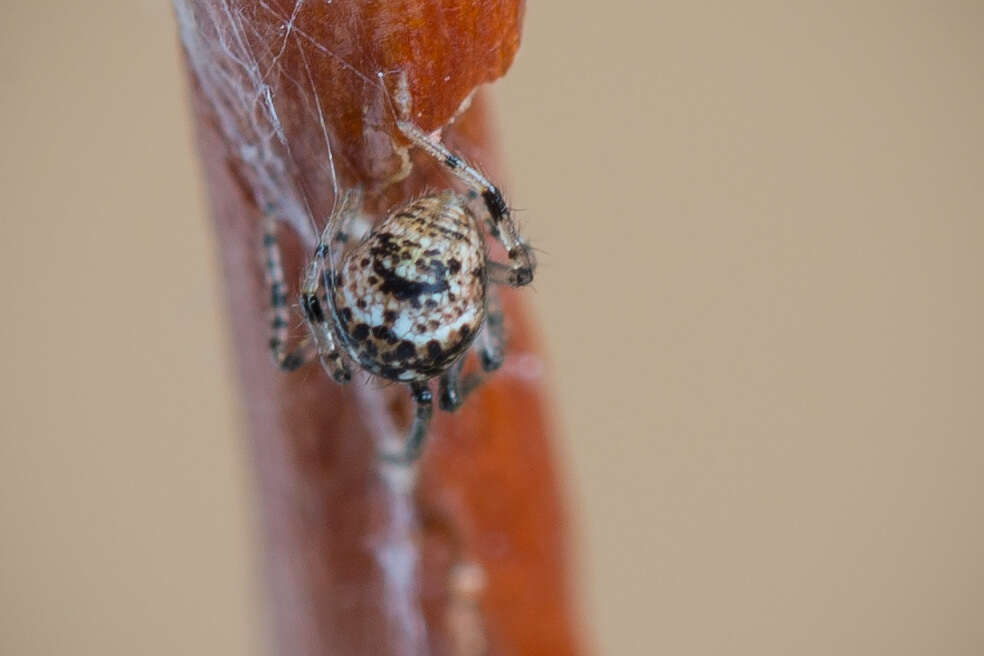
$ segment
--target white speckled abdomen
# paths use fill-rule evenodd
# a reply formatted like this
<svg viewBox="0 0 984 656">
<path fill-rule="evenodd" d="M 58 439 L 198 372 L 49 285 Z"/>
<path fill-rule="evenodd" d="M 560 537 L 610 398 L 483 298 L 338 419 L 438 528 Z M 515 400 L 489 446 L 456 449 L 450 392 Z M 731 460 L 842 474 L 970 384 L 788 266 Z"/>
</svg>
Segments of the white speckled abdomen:
<svg viewBox="0 0 984 656">
<path fill-rule="evenodd" d="M 366 239 L 346 255 L 336 276 L 332 291 L 341 340 L 351 358 L 375 375 L 401 382 L 423 381 L 440 374 L 464 354 L 484 320 L 486 308 L 486 254 L 484 244 L 473 215 L 460 197 L 449 191 L 420 198 L 392 213 L 370 233 Z"/>
</svg>

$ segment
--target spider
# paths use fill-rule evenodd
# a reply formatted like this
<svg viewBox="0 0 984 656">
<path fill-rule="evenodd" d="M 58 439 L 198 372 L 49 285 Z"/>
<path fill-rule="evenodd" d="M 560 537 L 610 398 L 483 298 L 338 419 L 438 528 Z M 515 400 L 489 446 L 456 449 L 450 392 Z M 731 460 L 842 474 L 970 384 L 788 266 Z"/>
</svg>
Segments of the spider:
<svg viewBox="0 0 984 656">
<path fill-rule="evenodd" d="M 270 350 L 279 369 L 294 371 L 314 355 L 337 383 L 351 381 L 351 363 L 376 376 L 408 385 L 415 405 L 414 417 L 401 452 L 381 454 L 388 461 L 410 464 L 419 457 L 432 415 L 433 400 L 428 381 L 439 376 L 440 408 L 454 412 L 481 380 L 481 374 L 461 377 L 466 352 L 475 344 L 483 373 L 495 371 L 504 359 L 503 319 L 494 285 L 525 286 L 532 281 L 536 263 L 532 251 L 520 235 L 501 192 L 475 168 L 408 121 L 397 121 L 398 129 L 415 145 L 442 163 L 471 190 L 468 196 L 451 190 L 427 194 L 392 210 L 362 241 L 341 254 L 333 252 L 333 241 L 344 242 L 346 226 L 359 214 L 361 195 L 358 191 L 347 191 L 327 222 L 302 278 L 298 302 L 310 334 L 296 350 L 287 351 L 288 313 L 286 290 L 273 217 L 269 214 L 264 234 L 267 278 L 271 289 L 272 316 Z M 483 233 L 468 202 L 479 195 L 484 203 L 489 232 L 505 247 L 509 263 L 496 262 L 487 255 Z"/>
</svg>

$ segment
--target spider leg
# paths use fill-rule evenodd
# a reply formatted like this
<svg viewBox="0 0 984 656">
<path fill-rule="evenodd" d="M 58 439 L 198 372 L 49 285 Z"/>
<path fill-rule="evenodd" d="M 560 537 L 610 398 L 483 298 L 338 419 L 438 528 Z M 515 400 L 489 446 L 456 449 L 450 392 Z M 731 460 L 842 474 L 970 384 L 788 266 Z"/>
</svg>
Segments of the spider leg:
<svg viewBox="0 0 984 656">
<path fill-rule="evenodd" d="M 461 371 L 466 357 L 462 357 L 441 375 L 439 383 L 439 403 L 442 410 L 452 412 L 459 408 L 469 393 L 474 389 L 474 385 L 465 388 L 461 379 Z M 464 382 L 474 377 L 470 376 Z"/>
<path fill-rule="evenodd" d="M 506 250 L 509 260 L 509 265 L 500 265 L 504 270 L 499 274 L 504 283 L 515 287 L 527 285 L 532 281 L 536 265 L 535 258 L 532 251 L 522 238 L 500 190 L 468 162 L 454 154 L 442 143 L 433 141 L 418 127 L 409 121 L 401 120 L 396 123 L 401 132 L 412 142 L 444 165 L 483 199 L 491 221 L 491 232 L 500 242 Z"/>
<path fill-rule="evenodd" d="M 380 455 L 382 459 L 392 463 L 408 465 L 414 463 L 419 457 L 426 437 L 433 412 L 432 393 L 425 382 L 416 382 L 410 384 L 411 393 L 416 406 L 414 419 L 401 453 L 392 454 L 384 453 Z"/>
<path fill-rule="evenodd" d="M 504 317 L 497 293 L 491 289 L 489 296 L 487 312 L 484 329 L 477 338 L 479 346 L 479 357 L 482 368 L 485 372 L 491 372 L 496 370 L 502 365 L 505 355 Z"/>
<path fill-rule="evenodd" d="M 329 218 L 320 237 L 313 256 L 306 269 L 301 284 L 301 307 L 310 328 L 319 359 L 324 369 L 336 382 L 345 383 L 351 380 L 351 372 L 342 357 L 336 343 L 332 325 L 332 319 L 326 312 L 330 302 L 327 297 L 330 287 L 328 275 L 337 264 L 331 245 L 337 236 L 332 234 L 338 224 L 344 229 L 358 213 L 358 204 L 361 199 L 361 192 L 351 191 L 345 195 L 335 213 Z"/>
<path fill-rule="evenodd" d="M 360 187 L 355 187 L 348 191 L 342 198 L 342 206 L 337 213 L 339 226 L 333 238 L 334 241 L 343 245 L 349 243 L 352 239 L 358 240 L 370 230 L 371 226 L 361 215 L 359 211 L 362 205 L 362 191 Z M 333 223 L 329 220 L 322 238 L 326 238 L 328 234 L 327 228 Z"/>
<path fill-rule="evenodd" d="M 527 284 L 532 278 L 527 279 L 519 277 L 526 274 L 518 274 L 514 265 L 509 265 L 489 259 L 487 260 L 486 269 L 489 280 L 496 284 L 517 287 Z M 535 268 L 535 261 L 531 252 L 529 256 L 529 261 L 533 262 Z"/>
<path fill-rule="evenodd" d="M 470 393 L 476 389 L 483 381 L 486 373 L 494 371 L 501 366 L 504 358 L 504 345 L 503 314 L 495 294 L 491 292 L 484 328 L 476 339 L 479 359 L 483 372 L 476 372 L 462 378 L 461 373 L 465 358 L 460 359 L 441 375 L 439 384 L 441 409 L 450 412 L 457 410 L 464 402 Z"/>
<path fill-rule="evenodd" d="M 287 305 L 286 287 L 279 246 L 276 235 L 276 218 L 268 213 L 264 221 L 263 245 L 266 259 L 264 268 L 266 281 L 270 291 L 271 321 L 270 325 L 271 335 L 269 342 L 269 349 L 276 365 L 283 371 L 293 371 L 307 362 L 313 354 L 314 350 L 309 339 L 305 339 L 298 347 L 291 351 L 287 351 L 289 312 Z"/>
</svg>

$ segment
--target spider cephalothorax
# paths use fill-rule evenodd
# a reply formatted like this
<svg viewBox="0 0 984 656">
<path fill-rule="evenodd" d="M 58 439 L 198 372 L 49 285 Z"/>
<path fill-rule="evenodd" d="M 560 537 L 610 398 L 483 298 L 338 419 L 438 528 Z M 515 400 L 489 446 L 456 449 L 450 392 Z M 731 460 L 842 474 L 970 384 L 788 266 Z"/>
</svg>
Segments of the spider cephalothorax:
<svg viewBox="0 0 984 656">
<path fill-rule="evenodd" d="M 302 281 L 300 303 L 311 337 L 295 351 L 286 351 L 288 312 L 273 217 L 266 223 L 267 274 L 272 288 L 273 319 L 270 346 L 279 367 L 288 370 L 298 368 L 314 350 L 334 380 L 343 383 L 351 379 L 350 362 L 373 375 L 409 384 L 416 404 L 415 419 L 403 453 L 388 458 L 408 462 L 417 458 L 432 414 L 432 398 L 427 381 L 440 376 L 441 407 L 454 411 L 478 382 L 476 377 L 461 379 L 461 369 L 467 349 L 477 343 L 482 369 L 492 371 L 503 362 L 502 320 L 493 285 L 523 286 L 532 280 L 535 264 L 532 253 L 516 229 L 501 193 L 476 170 L 410 123 L 398 122 L 399 129 L 416 145 L 443 163 L 484 201 L 491 233 L 504 245 L 510 263 L 500 263 L 488 258 L 479 222 L 469 206 L 470 198 L 450 190 L 424 195 L 391 211 L 363 240 L 340 256 L 332 247 L 345 224 L 359 214 L 360 193 L 345 194 L 323 232 Z"/>
</svg>

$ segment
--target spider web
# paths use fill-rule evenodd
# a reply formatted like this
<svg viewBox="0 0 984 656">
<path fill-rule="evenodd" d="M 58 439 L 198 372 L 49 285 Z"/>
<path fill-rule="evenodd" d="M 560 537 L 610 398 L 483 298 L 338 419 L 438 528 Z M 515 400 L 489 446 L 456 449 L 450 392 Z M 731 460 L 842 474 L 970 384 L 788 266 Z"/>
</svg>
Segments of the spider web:
<svg viewBox="0 0 984 656">
<path fill-rule="evenodd" d="M 314 207 L 332 207 L 339 194 L 340 183 L 335 161 L 332 131 L 313 81 L 312 69 L 324 65 L 324 57 L 337 67 L 341 67 L 375 91 L 374 103 L 380 111 L 387 99 L 376 72 L 361 71 L 296 25 L 305 7 L 305 0 L 295 0 L 289 15 L 270 2 L 244 3 L 234 0 L 173 0 L 180 36 L 192 70 L 217 119 L 220 131 L 251 186 L 258 208 L 273 210 L 311 246 L 317 241 Z M 323 163 L 319 169 L 300 172 L 294 162 L 294 152 L 312 154 Z M 293 77 L 282 64 L 286 56 L 298 56 L 303 64 L 303 78 Z M 282 115 L 299 115 L 305 124 L 302 130 L 284 124 Z M 290 97 L 289 111 L 283 111 L 286 96 Z M 331 191 L 328 200 L 319 190 Z"/>
<path fill-rule="evenodd" d="M 332 208 L 342 186 L 336 166 L 333 133 L 313 81 L 312 69 L 325 65 L 325 57 L 373 89 L 369 112 L 392 111 L 392 105 L 375 71 L 360 71 L 296 25 L 305 7 L 305 0 L 296 0 L 289 14 L 266 0 L 248 4 L 237 0 L 173 0 L 180 37 L 196 81 L 214 114 L 217 125 L 260 209 L 277 212 L 277 218 L 290 226 L 310 249 L 316 244 L 319 230 L 313 208 Z M 417 552 L 412 538 L 413 510 L 408 492 L 413 474 L 385 472 L 389 481 L 389 523 L 371 538 L 370 547 L 384 576 L 384 608 L 404 639 L 397 648 L 408 654 L 426 652 L 425 628 L 417 600 L 416 575 Z M 392 443 L 402 441 L 386 410 L 386 390 L 358 384 L 355 390 L 378 448 L 393 450 Z M 288 56 L 301 57 L 305 77 L 294 78 L 282 64 Z M 300 171 L 295 163 L 295 155 L 303 153 L 306 161 L 322 161 L 318 169 Z M 285 125 L 287 116 L 300 116 L 305 126 Z"/>
</svg>

